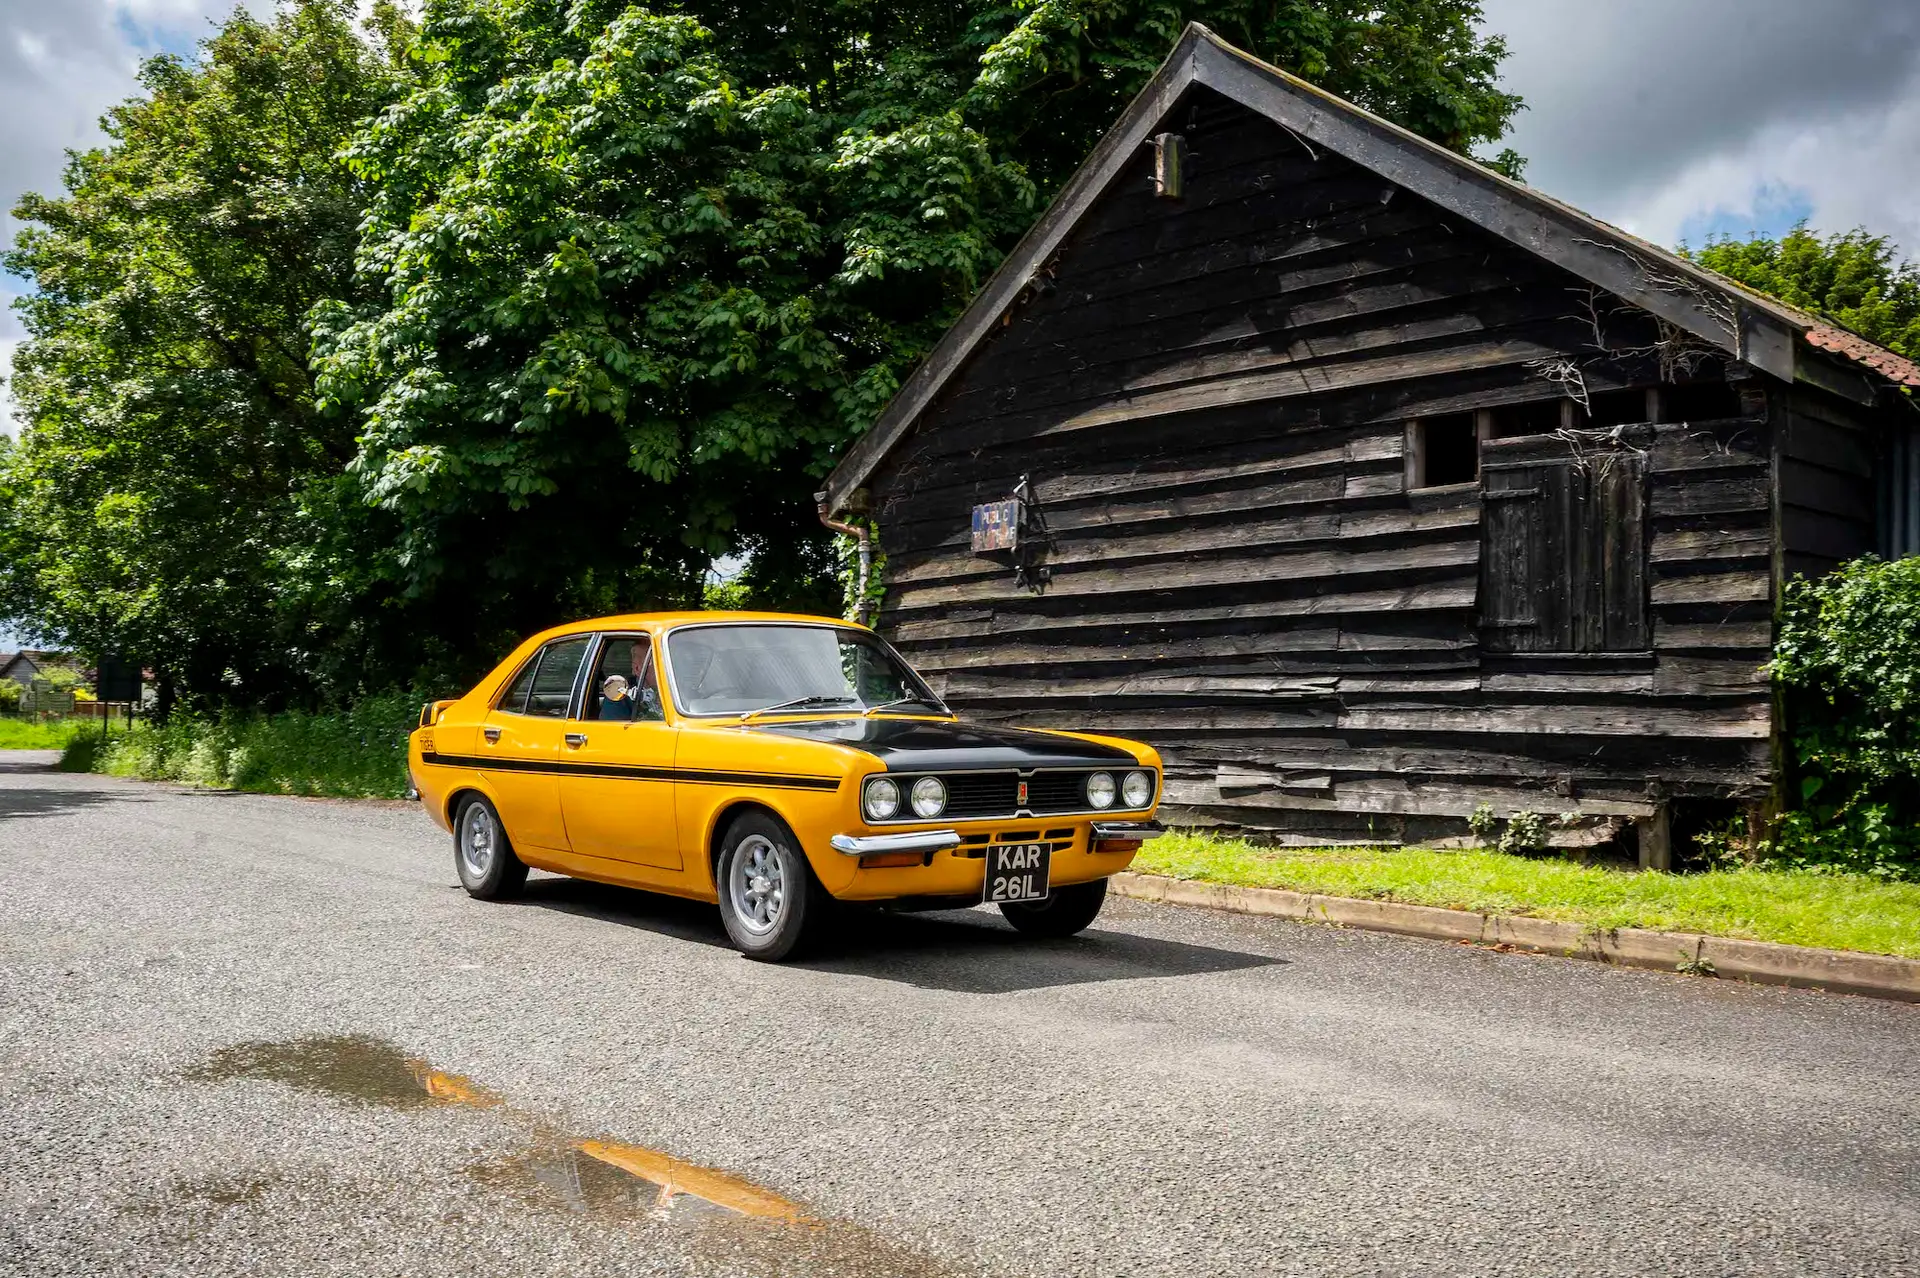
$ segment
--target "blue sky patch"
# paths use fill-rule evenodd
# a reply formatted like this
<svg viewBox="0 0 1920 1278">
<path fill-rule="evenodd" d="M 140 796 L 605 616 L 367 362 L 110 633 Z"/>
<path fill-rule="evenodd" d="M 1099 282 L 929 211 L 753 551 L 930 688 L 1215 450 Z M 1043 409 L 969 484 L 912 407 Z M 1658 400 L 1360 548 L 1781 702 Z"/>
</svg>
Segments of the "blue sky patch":
<svg viewBox="0 0 1920 1278">
<path fill-rule="evenodd" d="M 126 43 L 143 56 L 167 53 L 190 59 L 197 50 L 199 40 L 212 31 L 202 20 L 187 28 L 143 24 L 137 21 L 124 9 L 115 9 L 113 22 L 115 27 Z"/>
<path fill-rule="evenodd" d="M 1807 189 L 1778 182 L 1766 182 L 1756 188 L 1746 208 L 1737 208 L 1724 204 L 1692 214 L 1681 224 L 1679 240 L 1697 248 L 1712 239 L 1730 238 L 1743 240 L 1758 236 L 1779 238 L 1813 216 L 1812 194 Z"/>
</svg>

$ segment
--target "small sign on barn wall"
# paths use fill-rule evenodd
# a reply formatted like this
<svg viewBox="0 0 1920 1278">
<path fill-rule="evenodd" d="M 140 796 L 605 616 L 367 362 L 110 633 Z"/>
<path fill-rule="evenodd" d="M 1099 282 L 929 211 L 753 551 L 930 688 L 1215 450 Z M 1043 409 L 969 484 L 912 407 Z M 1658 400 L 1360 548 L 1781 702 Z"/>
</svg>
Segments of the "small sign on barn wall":
<svg viewBox="0 0 1920 1278">
<path fill-rule="evenodd" d="M 972 548 L 973 552 L 1008 551 L 1017 547 L 1022 504 L 1018 497 L 974 506 L 972 512 Z"/>
</svg>

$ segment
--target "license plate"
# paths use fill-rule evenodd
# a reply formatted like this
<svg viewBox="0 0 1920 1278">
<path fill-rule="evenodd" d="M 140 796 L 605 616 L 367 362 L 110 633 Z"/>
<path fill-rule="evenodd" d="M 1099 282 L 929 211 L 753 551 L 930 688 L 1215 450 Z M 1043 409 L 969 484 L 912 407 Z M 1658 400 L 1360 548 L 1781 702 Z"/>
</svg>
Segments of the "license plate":
<svg viewBox="0 0 1920 1278">
<path fill-rule="evenodd" d="M 987 852 L 984 902 L 989 903 L 1019 902 L 1043 900 L 1048 896 L 1051 846 L 1043 843 L 989 845 Z"/>
</svg>

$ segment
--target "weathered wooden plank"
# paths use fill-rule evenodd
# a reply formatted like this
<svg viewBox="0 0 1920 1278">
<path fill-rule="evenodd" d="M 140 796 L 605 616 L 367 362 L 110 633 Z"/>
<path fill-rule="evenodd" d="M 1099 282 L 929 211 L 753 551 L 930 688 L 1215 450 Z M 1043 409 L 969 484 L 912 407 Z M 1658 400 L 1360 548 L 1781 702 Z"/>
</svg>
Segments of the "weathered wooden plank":
<svg viewBox="0 0 1920 1278">
<path fill-rule="evenodd" d="M 1763 690 L 1770 685 L 1764 659 L 1739 658 L 1699 657 L 1663 654 L 1653 673 L 1652 691 L 1662 694 L 1684 694 Z"/>
<path fill-rule="evenodd" d="M 1061 536 L 1048 551 L 1045 562 L 1057 572 L 1081 565 L 1135 563 L 1166 556 L 1203 554 L 1222 551 L 1296 548 L 1315 542 L 1351 542 L 1471 529 L 1478 523 L 1477 509 L 1465 505 L 1428 511 L 1365 511 L 1349 515 L 1336 508 L 1317 513 L 1153 532 L 1122 530 L 1115 536 Z M 1005 564 L 974 555 L 969 548 L 970 529 L 959 527 L 930 554 L 920 554 L 888 574 L 896 588 L 919 584 L 1009 575 Z M 1147 517 L 1163 521 L 1167 516 L 1149 512 Z"/>
<path fill-rule="evenodd" d="M 1012 673 L 963 670 L 928 674 L 945 682 L 943 693 L 972 705 L 995 700 L 1031 703 L 1078 698 L 1178 698 L 1221 702 L 1245 700 L 1261 702 L 1324 699 L 1340 690 L 1341 678 L 1335 675 L 1235 674 L 1217 673 L 1195 674 L 1140 671 L 1085 677 L 1047 675 L 1040 678 L 1021 678 Z"/>
<path fill-rule="evenodd" d="M 1769 557 L 1771 553 L 1771 533 L 1765 529 L 1682 528 L 1678 529 L 1655 529 L 1652 535 L 1649 556 L 1654 563 L 1676 563 L 1700 560 L 1728 560 Z"/>
<path fill-rule="evenodd" d="M 1868 526 L 1870 540 L 1877 489 L 1873 475 L 1854 475 L 1788 457 L 1782 459 L 1779 472 L 1779 490 L 1782 504 L 1852 518 Z"/>
<path fill-rule="evenodd" d="M 1671 741 L 1661 739 L 1645 750 L 1635 738 L 1524 737 L 1522 748 L 1502 749 L 1474 744 L 1510 740 L 1484 734 L 1383 734 L 1392 744 L 1358 744 L 1349 733 L 1194 734 L 1176 729 L 1156 730 L 1153 741 L 1173 767 L 1236 767 L 1251 771 L 1368 775 L 1386 774 L 1465 780 L 1475 778 L 1528 778 L 1571 781 L 1576 788 L 1604 790 L 1611 787 L 1642 791 L 1649 769 L 1668 780 L 1713 785 L 1738 785 L 1767 777 L 1771 763 L 1765 740 L 1719 738 L 1690 743 L 1686 752 L 1676 752 Z"/>
<path fill-rule="evenodd" d="M 1497 339 L 1333 365 L 1281 369 L 1253 376 L 1226 379 L 1109 400 L 1044 422 L 1015 418 L 993 423 L 976 434 L 977 445 L 999 446 L 1024 438 L 1038 438 L 1091 429 L 1115 423 L 1181 414 L 1221 406 L 1332 392 L 1345 388 L 1426 377 L 1483 368 L 1518 365 L 1550 355 L 1552 349 L 1523 336 Z"/>
<path fill-rule="evenodd" d="M 1583 816 L 1638 816 L 1651 814 L 1657 806 L 1653 801 L 1555 795 L 1550 789 L 1528 789 L 1492 784 L 1467 785 L 1382 778 L 1334 782 L 1331 794 L 1313 794 L 1276 787 L 1263 790 L 1235 790 L 1230 799 L 1236 806 L 1322 812 L 1441 815 L 1465 818 L 1486 803 L 1502 812 L 1531 811 L 1554 814 L 1573 813 Z M 1164 802 L 1200 807 L 1214 807 L 1229 797 L 1217 781 L 1168 777 Z"/>
<path fill-rule="evenodd" d="M 1771 707 L 1767 702 L 1736 701 L 1722 708 L 1679 708 L 1648 704 L 1620 705 L 1485 706 L 1429 708 L 1354 707 L 1344 710 L 1337 719 L 1339 728 L 1392 730 L 1406 732 L 1518 732 L 1562 735 L 1761 738 L 1769 735 Z"/>
<path fill-rule="evenodd" d="M 1832 470 L 1864 477 L 1874 474 L 1876 459 L 1872 435 L 1855 419 L 1840 420 L 1840 414 L 1810 397 L 1795 396 L 1781 449 L 1783 457 L 1815 464 Z"/>
<path fill-rule="evenodd" d="M 1104 609 L 1099 621 L 1106 626 L 1240 621 L 1263 618 L 1399 612 L 1428 609 L 1466 610 L 1473 605 L 1477 583 L 1470 577 L 1376 589 L 1181 608 L 1154 607 Z M 942 618 L 900 618 L 891 600 L 882 624 L 889 634 L 904 642 L 937 640 L 976 634 L 981 624 L 978 620 L 955 621 Z M 1067 616 L 1020 612 L 1017 608 L 994 612 L 991 623 L 996 634 L 1068 633 L 1092 628 L 1092 623 L 1080 612 Z"/>
<path fill-rule="evenodd" d="M 1667 578 L 1654 583 L 1651 589 L 1651 600 L 1655 605 L 1676 604 L 1727 603 L 1746 601 L 1764 601 L 1771 598 L 1771 577 L 1768 571 L 1738 571 Z"/>
<path fill-rule="evenodd" d="M 1482 685 L 1488 693 L 1505 694 L 1536 693 L 1554 695 L 1570 695 L 1588 693 L 1616 694 L 1650 692 L 1654 686 L 1654 673 L 1649 670 L 1614 673 L 1528 672 L 1488 672 L 1482 675 Z"/>
<path fill-rule="evenodd" d="M 1716 426 L 1709 423 L 1658 426 L 1649 455 L 1650 472 L 1656 474 L 1682 474 L 1691 477 L 1701 472 L 1734 469 L 1764 469 L 1769 463 L 1766 429 L 1745 419 Z"/>
<path fill-rule="evenodd" d="M 1769 650 L 1773 642 L 1773 627 L 1770 621 L 1723 621 L 1707 623 L 1684 623 L 1655 618 L 1653 646 L 1660 650 L 1728 649 Z"/>
<path fill-rule="evenodd" d="M 1429 544 L 1412 544 L 1382 550 L 1349 550 L 1341 548 L 1213 559 L 1188 563 L 1153 562 L 1056 574 L 1050 592 L 1055 598 L 1085 599 L 1103 595 L 1216 589 L 1266 580 L 1299 583 L 1315 578 L 1329 578 L 1475 565 L 1479 557 L 1478 543 L 1458 540 Z M 1018 590 L 1007 578 L 925 586 L 899 594 L 899 606 L 917 608 L 992 602 Z"/>
<path fill-rule="evenodd" d="M 1839 563 L 1870 552 L 1876 548 L 1876 529 L 1871 521 L 1831 512 L 1805 509 L 1797 506 L 1783 506 L 1780 516 L 1782 541 L 1787 549 L 1802 556 Z M 1874 508 L 1870 495 L 1863 510 L 1870 514 Z"/>
<path fill-rule="evenodd" d="M 1770 503 L 1769 485 L 1765 475 L 1747 477 L 1703 480 L 1693 479 L 1683 483 L 1657 482 L 1650 493 L 1650 512 L 1654 517 L 1695 515 L 1768 510 Z"/>
</svg>

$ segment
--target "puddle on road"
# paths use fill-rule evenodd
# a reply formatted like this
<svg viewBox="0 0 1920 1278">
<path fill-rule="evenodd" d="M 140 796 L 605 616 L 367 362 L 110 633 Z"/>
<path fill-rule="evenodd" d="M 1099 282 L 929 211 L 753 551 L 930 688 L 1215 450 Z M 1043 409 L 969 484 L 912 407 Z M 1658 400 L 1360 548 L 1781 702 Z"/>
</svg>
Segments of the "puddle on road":
<svg viewBox="0 0 1920 1278">
<path fill-rule="evenodd" d="M 953 1278 L 958 1271 L 852 1224 L 808 1218 L 797 1204 L 743 1178 L 640 1146 L 567 1136 L 507 1105 L 504 1098 L 464 1077 L 439 1070 L 382 1039 L 357 1035 L 239 1044 L 219 1050 L 188 1077 L 209 1081 L 261 1078 L 348 1101 L 403 1109 L 452 1105 L 498 1111 L 526 1122 L 533 1132 L 527 1148 L 507 1158 L 464 1169 L 473 1181 L 537 1208 L 668 1227 L 683 1235 L 676 1250 L 692 1271 L 704 1273 L 907 1278 Z"/>
<path fill-rule="evenodd" d="M 347 1100 L 398 1108 L 421 1107 L 452 1102 L 484 1107 L 497 1106 L 501 1100 L 463 1078 L 431 1070 L 424 1061 L 408 1057 L 393 1044 L 370 1036 L 355 1035 L 305 1038 L 283 1042 L 248 1042 L 221 1049 L 188 1076 L 208 1082 L 244 1078 L 265 1079 Z"/>
</svg>

